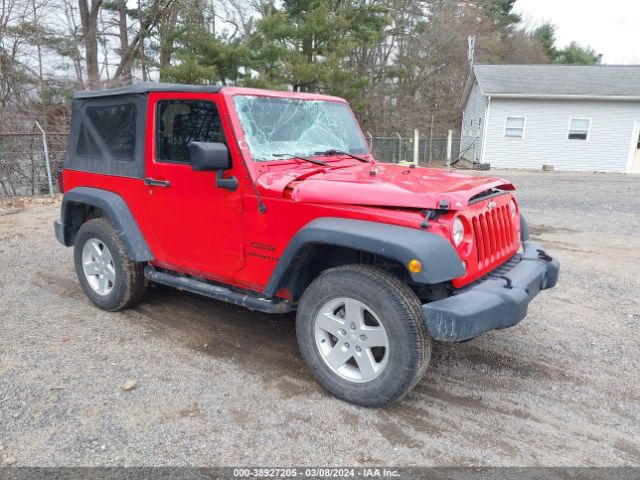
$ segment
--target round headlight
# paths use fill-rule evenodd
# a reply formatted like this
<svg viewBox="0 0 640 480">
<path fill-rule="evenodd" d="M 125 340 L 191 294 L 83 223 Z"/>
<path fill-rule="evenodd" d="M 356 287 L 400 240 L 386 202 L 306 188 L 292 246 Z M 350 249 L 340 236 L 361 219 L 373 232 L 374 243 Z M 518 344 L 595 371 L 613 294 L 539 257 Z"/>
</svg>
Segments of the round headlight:
<svg viewBox="0 0 640 480">
<path fill-rule="evenodd" d="M 512 199 L 510 202 L 510 212 L 512 217 L 515 217 L 517 212 L 517 207 L 515 202 L 516 201 Z"/>
<path fill-rule="evenodd" d="M 458 218 L 456 218 L 453 223 L 453 240 L 456 247 L 460 245 L 464 237 L 464 226 L 462 221 Z"/>
</svg>

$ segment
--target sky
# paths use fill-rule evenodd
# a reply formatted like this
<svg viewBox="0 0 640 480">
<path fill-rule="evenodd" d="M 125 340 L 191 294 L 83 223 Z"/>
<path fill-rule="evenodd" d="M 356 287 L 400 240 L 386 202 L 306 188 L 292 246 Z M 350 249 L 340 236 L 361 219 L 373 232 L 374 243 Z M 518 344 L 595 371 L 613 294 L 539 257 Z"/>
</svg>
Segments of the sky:
<svg viewBox="0 0 640 480">
<path fill-rule="evenodd" d="M 640 64 L 640 0 L 548 0 L 516 0 L 514 11 L 522 15 L 526 25 L 532 27 L 545 21 L 550 21 L 558 26 L 556 33 L 558 46 L 563 47 L 572 41 L 594 48 L 596 52 L 603 55 L 603 64 Z"/>
</svg>

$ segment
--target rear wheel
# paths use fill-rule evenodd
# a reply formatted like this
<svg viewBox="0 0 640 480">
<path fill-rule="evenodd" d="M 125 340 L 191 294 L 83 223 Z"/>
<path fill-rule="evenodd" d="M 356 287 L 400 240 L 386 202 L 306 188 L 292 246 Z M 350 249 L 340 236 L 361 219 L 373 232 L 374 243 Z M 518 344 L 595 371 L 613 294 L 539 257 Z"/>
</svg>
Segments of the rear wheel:
<svg viewBox="0 0 640 480">
<path fill-rule="evenodd" d="M 95 305 L 104 310 L 115 311 L 131 307 L 140 302 L 144 294 L 145 282 L 143 271 L 145 263 L 135 262 L 129 259 L 122 241 L 111 224 L 105 219 L 99 218 L 90 220 L 82 225 L 76 237 L 74 249 L 74 260 L 77 274 L 84 292 Z"/>
<path fill-rule="evenodd" d="M 431 339 L 426 329 L 421 306 L 413 291 L 395 276 L 374 267 L 362 265 L 353 265 L 327 270 L 310 285 L 300 300 L 296 321 L 298 342 L 305 361 L 320 383 L 335 396 L 353 403 L 370 407 L 386 405 L 402 396 L 418 382 L 429 363 L 431 352 Z"/>
</svg>

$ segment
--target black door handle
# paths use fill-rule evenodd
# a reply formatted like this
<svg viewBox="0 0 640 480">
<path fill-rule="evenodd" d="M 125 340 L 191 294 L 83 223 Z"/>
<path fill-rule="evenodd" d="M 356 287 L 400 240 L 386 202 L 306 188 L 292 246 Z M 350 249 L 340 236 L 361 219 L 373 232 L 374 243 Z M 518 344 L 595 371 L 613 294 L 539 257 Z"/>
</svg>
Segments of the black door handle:
<svg viewBox="0 0 640 480">
<path fill-rule="evenodd" d="M 144 181 L 145 185 L 150 186 L 154 186 L 167 188 L 170 186 L 170 182 L 167 180 L 158 180 L 151 178 L 145 178 Z"/>
</svg>

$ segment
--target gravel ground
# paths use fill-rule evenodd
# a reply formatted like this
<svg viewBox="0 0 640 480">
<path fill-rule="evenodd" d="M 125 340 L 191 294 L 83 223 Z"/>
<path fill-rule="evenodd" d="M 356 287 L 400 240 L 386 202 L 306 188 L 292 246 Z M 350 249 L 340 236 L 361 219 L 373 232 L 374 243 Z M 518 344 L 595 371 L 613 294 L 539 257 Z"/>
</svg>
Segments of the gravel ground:
<svg viewBox="0 0 640 480">
<path fill-rule="evenodd" d="M 298 355 L 292 317 L 257 314 L 230 305 L 158 287 L 152 288 L 141 306 L 115 315 L 95 309 L 82 293 L 72 267 L 72 251 L 55 242 L 51 223 L 58 215 L 58 203 L 41 200 L 19 209 L 4 204 L 0 217 L 0 465 L 50 466 L 89 465 L 248 465 L 540 466 L 603 466 L 640 465 L 640 275 L 640 177 L 602 174 L 532 173 L 505 171 L 496 173 L 515 182 L 533 234 L 562 262 L 559 287 L 543 293 L 530 307 L 528 319 L 510 330 L 491 333 L 465 344 L 435 346 L 431 368 L 413 392 L 389 408 L 374 410 L 360 408 L 332 398 L 315 383 Z M 136 387 L 126 391 L 121 387 L 131 379 Z"/>
</svg>

